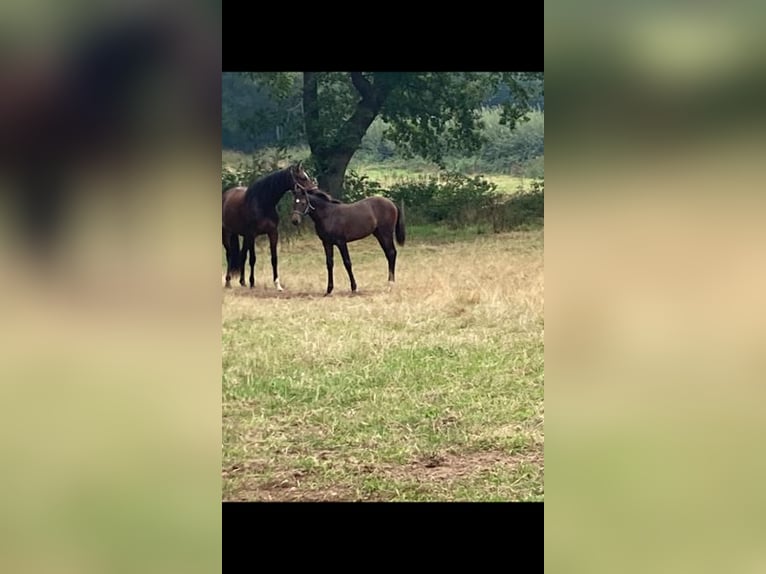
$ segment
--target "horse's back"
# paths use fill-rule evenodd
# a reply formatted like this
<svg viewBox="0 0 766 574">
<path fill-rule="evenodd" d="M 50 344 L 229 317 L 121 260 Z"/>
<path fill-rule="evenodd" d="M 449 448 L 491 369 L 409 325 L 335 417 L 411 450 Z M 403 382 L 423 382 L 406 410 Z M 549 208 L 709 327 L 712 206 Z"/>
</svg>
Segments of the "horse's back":
<svg viewBox="0 0 766 574">
<path fill-rule="evenodd" d="M 222 198 L 224 203 L 231 200 L 232 198 L 242 196 L 243 198 L 246 188 L 241 186 L 236 186 L 225 190 L 222 194 Z"/>
</svg>

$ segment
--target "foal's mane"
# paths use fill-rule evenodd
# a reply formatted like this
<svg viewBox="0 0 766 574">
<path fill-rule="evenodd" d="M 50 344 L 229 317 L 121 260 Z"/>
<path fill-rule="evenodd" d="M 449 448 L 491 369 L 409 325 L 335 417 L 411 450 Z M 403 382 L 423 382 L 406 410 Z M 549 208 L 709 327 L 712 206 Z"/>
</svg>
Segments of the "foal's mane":
<svg viewBox="0 0 766 574">
<path fill-rule="evenodd" d="M 313 195 L 311 196 L 317 197 L 331 203 L 339 204 L 343 203 L 341 201 L 331 196 L 326 192 L 316 189 L 318 190 L 306 190 L 308 194 Z"/>
</svg>

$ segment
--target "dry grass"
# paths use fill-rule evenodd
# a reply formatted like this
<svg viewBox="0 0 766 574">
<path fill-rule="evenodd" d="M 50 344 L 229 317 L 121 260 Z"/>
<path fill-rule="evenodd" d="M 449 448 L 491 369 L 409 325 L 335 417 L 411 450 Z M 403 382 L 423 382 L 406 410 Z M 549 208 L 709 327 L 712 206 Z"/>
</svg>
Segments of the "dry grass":
<svg viewBox="0 0 766 574">
<path fill-rule="evenodd" d="M 490 236 L 452 243 L 426 243 L 411 237 L 399 251 L 396 286 L 388 288 L 386 258 L 372 237 L 349 245 L 359 293 L 351 296 L 345 269 L 336 253 L 334 294 L 325 298 L 326 272 L 321 244 L 311 232 L 280 248 L 280 274 L 285 293 L 274 291 L 266 242 L 257 244 L 256 289 L 237 287 L 223 292 L 223 500 L 543 500 L 543 231 L 539 230 Z"/>
</svg>

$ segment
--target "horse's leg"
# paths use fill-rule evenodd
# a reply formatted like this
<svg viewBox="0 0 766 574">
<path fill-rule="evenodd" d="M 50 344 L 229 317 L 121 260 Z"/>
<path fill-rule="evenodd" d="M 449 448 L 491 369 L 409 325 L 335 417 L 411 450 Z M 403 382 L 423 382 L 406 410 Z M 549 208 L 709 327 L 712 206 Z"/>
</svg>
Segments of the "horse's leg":
<svg viewBox="0 0 766 574">
<path fill-rule="evenodd" d="M 333 244 L 328 241 L 323 242 L 326 256 L 326 262 L 328 274 L 328 280 L 326 296 L 330 294 L 333 290 Z"/>
<path fill-rule="evenodd" d="M 239 236 L 235 233 L 224 231 L 223 235 L 224 243 L 226 247 L 227 255 L 227 264 L 226 287 L 231 287 L 230 283 L 232 272 L 235 272 L 241 264 L 240 260 L 241 256 L 239 244 Z"/>
<path fill-rule="evenodd" d="M 249 254 L 250 260 L 250 268 L 251 270 L 249 280 L 251 290 L 254 287 L 255 281 L 254 272 L 256 260 L 255 245 L 255 236 L 251 236 L 247 238 L 248 245 L 247 249 Z"/>
<path fill-rule="evenodd" d="M 278 231 L 275 229 L 267 234 L 268 235 L 270 246 L 271 259 L 273 272 L 273 281 L 275 286 L 278 291 L 284 291 L 280 283 L 278 272 L 278 257 L 277 253 Z"/>
<path fill-rule="evenodd" d="M 240 269 L 240 285 L 245 287 L 245 271 L 247 259 L 248 249 L 248 237 L 243 235 L 243 242 L 241 254 Z"/>
<path fill-rule="evenodd" d="M 342 258 L 344 265 L 350 280 L 351 288 L 352 292 L 355 292 L 357 290 L 357 286 L 352 270 L 352 266 L 346 242 L 340 242 L 338 245 Z"/>
<path fill-rule="evenodd" d="M 395 283 L 395 266 L 397 254 L 397 251 L 394 244 L 392 233 L 381 233 L 380 230 L 376 230 L 374 234 L 386 256 L 388 263 L 389 274 L 388 279 L 389 283 Z"/>
<path fill-rule="evenodd" d="M 223 245 L 225 250 L 226 258 L 226 267 L 225 288 L 231 288 L 230 282 L 231 278 L 230 271 L 231 267 L 230 262 L 231 252 L 227 234 L 225 230 L 226 229 L 222 229 L 222 237 Z"/>
</svg>

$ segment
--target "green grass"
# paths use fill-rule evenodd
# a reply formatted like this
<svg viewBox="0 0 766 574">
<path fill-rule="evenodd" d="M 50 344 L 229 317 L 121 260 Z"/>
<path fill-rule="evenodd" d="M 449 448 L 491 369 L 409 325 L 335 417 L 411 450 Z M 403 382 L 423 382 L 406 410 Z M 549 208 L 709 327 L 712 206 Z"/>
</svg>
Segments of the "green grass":
<svg viewBox="0 0 766 574">
<path fill-rule="evenodd" d="M 334 294 L 325 299 L 326 270 L 320 241 L 311 233 L 280 247 L 280 276 L 286 292 L 277 293 L 271 284 L 270 262 L 264 243 L 257 243 L 256 289 L 236 287 L 223 292 L 223 500 L 543 500 L 543 230 L 436 240 L 413 229 L 405 246 L 398 248 L 397 285 L 388 288 L 385 256 L 371 237 L 348 246 L 360 292 L 351 296 L 345 270 L 336 252 Z"/>
</svg>

